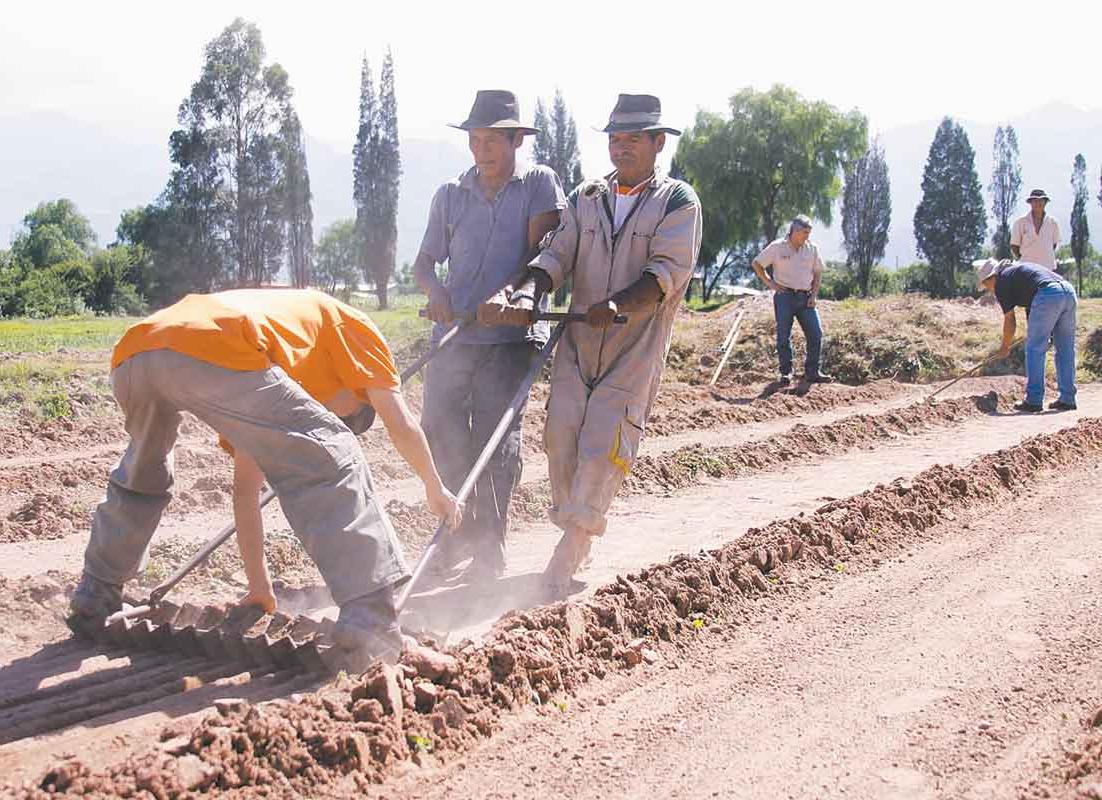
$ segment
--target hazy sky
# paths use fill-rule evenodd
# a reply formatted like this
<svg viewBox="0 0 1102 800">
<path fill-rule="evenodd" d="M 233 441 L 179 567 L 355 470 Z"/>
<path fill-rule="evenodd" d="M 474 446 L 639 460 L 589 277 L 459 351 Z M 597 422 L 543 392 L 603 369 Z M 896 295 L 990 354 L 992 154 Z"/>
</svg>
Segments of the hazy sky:
<svg viewBox="0 0 1102 800">
<path fill-rule="evenodd" d="M 604 122 L 618 91 L 644 91 L 660 95 L 671 124 L 688 125 L 698 107 L 721 111 L 734 90 L 749 85 L 764 89 L 777 81 L 844 109 L 856 106 L 868 115 L 872 132 L 948 114 L 992 123 L 1052 101 L 1064 101 L 1088 110 L 1102 107 L 1102 84 L 1094 39 L 1102 26 L 1102 2 L 978 3 L 967 0 L 929 0 L 905 4 L 844 2 L 707 3 L 564 1 L 547 3 L 493 2 L 251 2 L 62 2 L 10 3 L 0 15 L 0 117 L 35 110 L 59 110 L 118 130 L 128 127 L 166 135 L 174 127 L 176 108 L 198 75 L 203 46 L 238 14 L 260 25 L 269 56 L 289 70 L 299 112 L 307 131 L 344 149 L 351 140 L 355 122 L 360 58 L 365 52 L 376 67 L 387 44 L 395 54 L 401 135 L 409 137 L 463 139 L 444 125 L 464 118 L 476 88 L 511 88 L 520 95 L 523 117 L 530 119 L 536 97 L 562 89 L 580 127 L 587 172 L 606 166 L 603 138 L 590 129 Z"/>
</svg>

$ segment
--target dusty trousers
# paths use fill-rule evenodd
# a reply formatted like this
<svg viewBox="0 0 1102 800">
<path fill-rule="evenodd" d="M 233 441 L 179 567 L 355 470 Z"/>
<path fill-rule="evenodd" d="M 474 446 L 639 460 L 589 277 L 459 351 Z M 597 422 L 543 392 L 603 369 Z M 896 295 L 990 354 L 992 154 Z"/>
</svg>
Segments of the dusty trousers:
<svg viewBox="0 0 1102 800">
<path fill-rule="evenodd" d="M 279 499 L 285 517 L 321 573 L 337 605 L 380 590 L 410 575 L 394 530 L 375 496 L 370 473 L 357 439 L 338 419 L 277 367 L 256 371 L 231 371 L 169 350 L 156 350 L 137 354 L 116 367 L 111 374 L 112 389 L 125 415 L 130 442 L 120 462 L 110 474 L 106 496 L 95 511 L 90 539 L 85 556 L 85 570 L 100 580 L 118 585 L 135 576 L 147 561 L 150 540 L 171 497 L 173 482 L 173 452 L 182 411 L 190 412 L 256 461 Z"/>
<path fill-rule="evenodd" d="M 454 344 L 430 363 L 426 371 L 422 425 L 443 482 L 450 491 L 457 492 L 489 439 L 537 355 L 538 349 L 533 342 L 512 342 L 496 344 Z M 504 569 L 509 503 L 522 471 L 522 406 L 478 481 L 469 500 L 461 528 L 446 543 L 445 560 L 459 561 L 469 552 L 481 567 L 496 571 Z"/>
</svg>

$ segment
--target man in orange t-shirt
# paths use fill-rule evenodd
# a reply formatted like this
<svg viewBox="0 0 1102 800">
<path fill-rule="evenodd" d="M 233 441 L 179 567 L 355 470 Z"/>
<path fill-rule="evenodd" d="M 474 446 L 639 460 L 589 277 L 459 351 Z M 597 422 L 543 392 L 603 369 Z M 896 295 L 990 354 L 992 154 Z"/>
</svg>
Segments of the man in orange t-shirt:
<svg viewBox="0 0 1102 800">
<path fill-rule="evenodd" d="M 441 481 L 420 426 L 405 403 L 390 350 L 378 329 L 364 314 L 322 293 L 308 290 L 258 289 L 189 296 L 128 329 L 113 352 L 111 384 L 131 438 L 126 452 L 110 476 L 106 497 L 95 510 L 82 578 L 73 597 L 70 627 L 83 636 L 102 626 L 105 617 L 121 608 L 121 585 L 144 568 L 151 539 L 172 493 L 174 445 L 182 412 L 188 411 L 214 429 L 234 458 L 234 518 L 250 591 L 243 602 L 274 610 L 275 599 L 263 555 L 259 493 L 265 479 L 271 485 L 293 530 L 319 569 L 340 609 L 334 639 L 357 659 L 393 655 L 401 649 L 394 588 L 410 576 L 399 543 L 373 489 L 370 474 L 356 437 L 378 414 L 398 451 L 424 482 L 429 508 L 454 525 L 462 510 Z"/>
</svg>

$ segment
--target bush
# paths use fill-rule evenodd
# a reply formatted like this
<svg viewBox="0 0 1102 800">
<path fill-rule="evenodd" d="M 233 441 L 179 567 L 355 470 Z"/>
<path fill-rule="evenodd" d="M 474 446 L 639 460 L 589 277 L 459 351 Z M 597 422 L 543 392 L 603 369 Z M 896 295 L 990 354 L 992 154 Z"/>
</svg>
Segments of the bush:
<svg viewBox="0 0 1102 800">
<path fill-rule="evenodd" d="M 830 264 L 823 273 L 820 289 L 820 297 L 831 300 L 843 300 L 861 295 L 853 272 L 846 266 Z M 870 276 L 869 296 L 873 297 L 899 293 L 900 289 L 899 272 L 874 265 Z"/>
<path fill-rule="evenodd" d="M 41 318 L 78 314 L 86 309 L 80 293 L 74 293 L 67 284 L 64 278 L 67 270 L 55 268 L 31 270 L 18 287 L 18 303 L 21 307 L 15 313 L 22 316 Z"/>
</svg>

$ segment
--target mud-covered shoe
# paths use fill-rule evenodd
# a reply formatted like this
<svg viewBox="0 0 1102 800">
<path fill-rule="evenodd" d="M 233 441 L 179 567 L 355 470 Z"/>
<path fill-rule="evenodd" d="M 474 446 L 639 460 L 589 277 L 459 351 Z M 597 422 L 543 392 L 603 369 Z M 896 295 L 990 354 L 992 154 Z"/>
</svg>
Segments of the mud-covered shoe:
<svg viewBox="0 0 1102 800">
<path fill-rule="evenodd" d="M 107 583 L 84 571 L 70 601 L 70 613 L 65 622 L 77 637 L 90 639 L 95 638 L 103 629 L 106 618 L 122 608 L 122 585 Z"/>
<path fill-rule="evenodd" d="M 1077 410 L 1077 405 L 1073 402 L 1069 403 L 1062 400 L 1056 400 L 1049 404 L 1049 409 L 1057 411 L 1072 411 Z"/>
<path fill-rule="evenodd" d="M 831 376 L 820 372 L 816 372 L 805 376 L 805 382 L 811 384 L 829 384 L 834 382 L 834 378 Z"/>
<path fill-rule="evenodd" d="M 1014 410 L 1023 413 L 1039 413 L 1043 411 L 1043 406 L 1038 403 L 1031 403 L 1023 400 L 1013 405 Z"/>
<path fill-rule="evenodd" d="M 792 382 L 792 373 L 782 373 L 779 377 L 776 384 L 780 387 L 784 387 L 789 386 Z"/>
<path fill-rule="evenodd" d="M 378 659 L 390 664 L 396 663 L 403 649 L 403 641 L 398 621 L 395 590 L 393 586 L 356 598 L 341 605 L 339 614 L 331 634 L 333 647 L 326 657 L 334 668 L 354 672 L 363 672 L 370 663 Z"/>
</svg>

